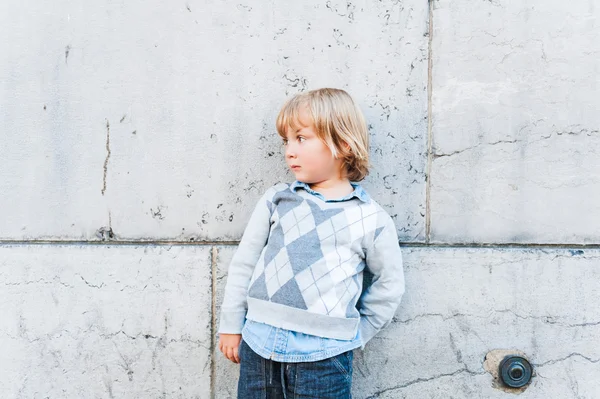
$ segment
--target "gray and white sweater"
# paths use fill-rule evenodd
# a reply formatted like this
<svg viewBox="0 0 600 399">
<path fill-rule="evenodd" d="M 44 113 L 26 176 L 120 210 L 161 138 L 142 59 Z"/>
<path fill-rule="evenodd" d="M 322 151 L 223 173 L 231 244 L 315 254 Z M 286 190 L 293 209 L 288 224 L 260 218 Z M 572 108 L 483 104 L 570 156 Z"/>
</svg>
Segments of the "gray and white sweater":
<svg viewBox="0 0 600 399">
<path fill-rule="evenodd" d="M 219 333 L 240 334 L 246 318 L 290 330 L 328 338 L 350 340 L 354 338 L 359 327 L 363 345 L 390 322 L 400 302 L 405 287 L 401 253 L 394 223 L 386 211 L 373 200 L 366 203 L 356 198 L 342 202 L 326 202 L 300 188 L 292 189 L 289 184 L 279 184 L 270 188 L 258 202 L 230 265 L 220 319 Z M 372 283 L 363 290 L 363 275 L 365 266 L 373 276 Z"/>
</svg>

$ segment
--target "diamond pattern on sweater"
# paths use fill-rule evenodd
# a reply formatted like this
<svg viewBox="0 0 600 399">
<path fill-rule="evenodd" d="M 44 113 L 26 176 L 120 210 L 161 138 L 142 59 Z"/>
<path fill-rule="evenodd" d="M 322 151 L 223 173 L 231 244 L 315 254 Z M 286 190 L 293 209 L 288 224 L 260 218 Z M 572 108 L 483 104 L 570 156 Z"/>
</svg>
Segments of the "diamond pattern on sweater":
<svg viewBox="0 0 600 399">
<path fill-rule="evenodd" d="M 298 196 L 294 193 L 289 190 L 284 190 L 275 194 L 273 198 L 273 203 L 277 203 L 276 207 L 279 217 L 281 218 L 298 205 Z"/>
<path fill-rule="evenodd" d="M 288 245 L 298 238 L 314 229 L 316 225 L 314 217 L 310 207 L 304 202 L 303 202 L 280 218 L 280 222 L 284 235 L 284 245 Z"/>
<path fill-rule="evenodd" d="M 309 233 L 305 234 L 286 246 L 287 251 L 290 256 L 289 260 L 295 275 L 313 264 L 323 257 L 318 235 L 316 229 L 312 229 Z"/>
<path fill-rule="evenodd" d="M 269 297 L 271 297 L 285 284 L 294 277 L 294 273 L 289 261 L 286 249 L 284 248 L 279 253 L 272 262 L 265 267 L 264 275 L 265 275 L 267 290 Z"/>
<path fill-rule="evenodd" d="M 257 267 L 248 295 L 254 298 L 270 301 L 316 313 L 340 317 L 357 317 L 356 307 L 349 305 L 360 292 L 361 285 L 358 280 L 356 265 L 364 269 L 364 261 L 360 259 L 358 254 L 365 238 L 370 241 L 383 230 L 377 226 L 377 208 L 363 204 L 356 206 L 328 208 L 323 209 L 314 201 L 302 197 L 291 191 L 284 190 L 275 194 L 270 206 L 273 224 L 266 247 Z M 324 247 L 328 252 L 324 253 Z"/>
<path fill-rule="evenodd" d="M 268 295 L 267 290 L 264 273 L 262 273 L 254 282 L 249 289 L 248 294 L 251 297 L 262 300 L 269 301 L 270 299 Z"/>
<path fill-rule="evenodd" d="M 326 209 L 324 210 L 319 207 L 315 202 L 310 200 L 305 201 L 310 208 L 314 217 L 315 223 L 317 226 L 327 221 L 331 218 L 337 214 L 344 212 L 344 208 L 330 209 Z"/>
<path fill-rule="evenodd" d="M 291 279 L 285 284 L 272 296 L 271 301 L 285 305 L 294 307 L 306 310 L 307 308 L 302 295 L 295 280 L 296 279 Z"/>
<path fill-rule="evenodd" d="M 264 264 L 267 265 L 274 259 L 284 246 L 284 237 L 281 225 L 278 224 L 271 232 L 268 241 L 265 251 L 264 256 Z"/>
</svg>

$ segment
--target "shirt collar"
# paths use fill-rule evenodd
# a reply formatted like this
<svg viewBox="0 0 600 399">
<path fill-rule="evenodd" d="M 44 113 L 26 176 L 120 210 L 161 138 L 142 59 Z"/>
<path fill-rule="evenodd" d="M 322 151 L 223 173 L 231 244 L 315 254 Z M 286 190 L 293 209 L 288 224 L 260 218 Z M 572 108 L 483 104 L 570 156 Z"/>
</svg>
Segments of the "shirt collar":
<svg viewBox="0 0 600 399">
<path fill-rule="evenodd" d="M 349 200 L 355 197 L 362 201 L 366 203 L 370 203 L 370 197 L 366 191 L 358 183 L 350 182 L 355 191 L 343 197 L 334 199 L 327 199 L 320 193 L 316 191 L 311 189 L 309 185 L 303 182 L 295 181 L 290 185 L 290 189 L 296 192 L 298 188 L 301 188 L 313 195 L 318 197 L 326 202 L 340 202 Z"/>
</svg>

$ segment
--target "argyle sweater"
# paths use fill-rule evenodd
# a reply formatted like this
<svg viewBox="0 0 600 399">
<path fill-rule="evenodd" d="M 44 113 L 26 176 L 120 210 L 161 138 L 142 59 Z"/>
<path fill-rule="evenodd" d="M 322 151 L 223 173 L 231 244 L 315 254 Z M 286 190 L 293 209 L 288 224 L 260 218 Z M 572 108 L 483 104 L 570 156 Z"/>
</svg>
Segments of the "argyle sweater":
<svg viewBox="0 0 600 399">
<path fill-rule="evenodd" d="M 342 202 L 326 202 L 300 188 L 295 191 L 287 184 L 279 184 L 270 188 L 259 201 L 251 217 L 238 248 L 229 266 L 227 282 L 220 317 L 219 333 L 240 334 L 246 318 L 281 328 L 327 338 L 350 340 L 354 338 L 359 327 L 363 345 L 391 321 L 404 292 L 404 279 L 401 254 L 394 223 L 388 214 L 373 199 L 365 203 L 356 198 Z M 363 274 L 366 267 L 372 276 L 372 282 L 363 288 Z"/>
</svg>

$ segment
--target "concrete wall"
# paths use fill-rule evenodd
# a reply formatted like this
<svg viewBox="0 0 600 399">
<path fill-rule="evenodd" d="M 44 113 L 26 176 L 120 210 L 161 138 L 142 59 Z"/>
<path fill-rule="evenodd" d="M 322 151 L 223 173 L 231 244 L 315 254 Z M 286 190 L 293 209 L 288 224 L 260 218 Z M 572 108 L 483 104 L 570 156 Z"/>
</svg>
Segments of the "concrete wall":
<svg viewBox="0 0 600 399">
<path fill-rule="evenodd" d="M 533 383 L 519 395 L 529 398 L 594 398 L 600 396 L 600 226 L 600 95 L 600 33 L 596 0 L 510 2 L 506 0 L 370 1 L 241 2 L 75 1 L 21 2 L 11 0 L 0 3 L 0 135 L 0 346 L 0 388 L 5 398 L 234 398 L 237 368 L 215 350 L 214 334 L 227 268 L 255 201 L 272 183 L 289 180 L 273 121 L 283 100 L 295 92 L 325 86 L 345 88 L 354 96 L 367 117 L 372 139 L 372 172 L 363 185 L 394 217 L 405 256 L 407 293 L 393 323 L 355 356 L 354 393 L 356 398 L 512 398 L 483 366 L 485 357 L 495 349 L 522 351 L 536 367 Z"/>
</svg>

